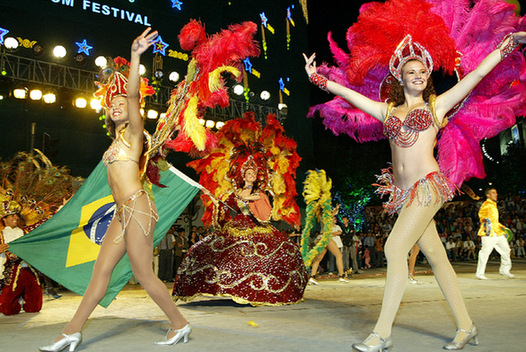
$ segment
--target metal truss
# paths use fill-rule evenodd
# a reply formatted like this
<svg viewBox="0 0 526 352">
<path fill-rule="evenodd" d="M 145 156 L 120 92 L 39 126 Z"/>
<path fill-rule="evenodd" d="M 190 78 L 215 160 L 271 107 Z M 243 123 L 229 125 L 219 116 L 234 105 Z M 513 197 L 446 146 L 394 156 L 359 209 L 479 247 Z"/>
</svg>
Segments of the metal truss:
<svg viewBox="0 0 526 352">
<path fill-rule="evenodd" d="M 97 72 L 33 59 L 15 55 L 2 50 L 0 54 L 0 65 L 2 72 L 6 72 L 3 76 L 17 81 L 38 84 L 44 87 L 63 88 L 88 95 L 91 95 L 96 89 L 94 82 L 97 81 Z M 277 108 L 230 99 L 230 106 L 224 109 L 219 107 L 212 109 L 207 109 L 205 116 L 210 119 L 224 121 L 242 116 L 246 111 L 254 111 L 257 121 L 264 122 L 268 114 L 274 114 L 280 119 L 287 117 L 280 113 Z M 145 99 L 148 108 L 153 108 L 163 112 L 167 107 L 167 103 L 170 97 L 172 88 L 164 86 L 155 86 L 156 94 Z"/>
</svg>

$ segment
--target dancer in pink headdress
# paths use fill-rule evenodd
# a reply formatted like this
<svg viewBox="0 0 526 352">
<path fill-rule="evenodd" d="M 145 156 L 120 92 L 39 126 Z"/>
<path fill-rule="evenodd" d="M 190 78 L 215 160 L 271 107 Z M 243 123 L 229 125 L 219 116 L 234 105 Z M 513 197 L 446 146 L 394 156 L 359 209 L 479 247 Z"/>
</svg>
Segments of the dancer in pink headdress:
<svg viewBox="0 0 526 352">
<path fill-rule="evenodd" d="M 355 351 L 386 351 L 392 348 L 392 325 L 407 284 L 407 254 L 416 242 L 427 257 L 439 285 L 456 319 L 457 333 L 453 341 L 443 347 L 449 350 L 459 350 L 472 340 L 476 345 L 478 332 L 467 311 L 456 276 L 439 238 L 433 218 L 444 202 L 451 200 L 464 180 L 484 176 L 479 141 L 511 126 L 515 120 L 515 115 L 525 112 L 526 85 L 520 80 L 526 72 L 524 57 L 516 50 L 520 43 L 526 43 L 526 32 L 519 32 L 523 21 L 513 15 L 513 6 L 496 0 L 468 1 L 464 0 L 393 0 L 383 3 L 370 3 L 363 5 L 359 19 L 346 33 L 351 55 L 346 54 L 331 41 L 331 48 L 340 68 L 316 67 L 315 54 L 305 58 L 305 68 L 311 82 L 326 91 L 339 96 L 332 101 L 313 108 L 311 114 L 319 110 L 326 126 L 336 133 L 345 132 L 360 142 L 389 138 L 392 156 L 392 168 L 386 169 L 379 178 L 378 194 L 389 195 L 389 201 L 384 204 L 386 211 L 399 215 L 385 246 L 385 254 L 388 264 L 384 296 L 381 313 L 373 332 L 363 343 L 352 344 Z M 437 69 L 457 74 L 458 83 L 444 93 L 437 96 L 432 85 L 431 73 Z M 433 152 L 440 131 L 438 163 Z"/>
</svg>

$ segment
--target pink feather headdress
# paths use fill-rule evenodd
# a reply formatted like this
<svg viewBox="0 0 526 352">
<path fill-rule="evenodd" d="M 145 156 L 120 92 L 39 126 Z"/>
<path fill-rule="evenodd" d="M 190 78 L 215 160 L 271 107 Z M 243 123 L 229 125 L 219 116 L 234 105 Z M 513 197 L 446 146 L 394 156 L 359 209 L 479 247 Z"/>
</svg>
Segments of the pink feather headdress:
<svg viewBox="0 0 526 352">
<path fill-rule="evenodd" d="M 524 18 L 515 17 L 514 6 L 500 0 L 389 0 L 384 3 L 367 3 L 361 7 L 358 21 L 347 30 L 348 54 L 338 47 L 329 34 L 328 41 L 338 67 L 320 66 L 319 73 L 376 101 L 384 101 L 380 97 L 382 84 L 389 74 L 389 62 L 398 45 L 408 34 L 429 52 L 435 70 L 440 69 L 448 74 L 456 74 L 459 79 L 473 70 L 498 45 L 505 35 L 524 28 Z M 515 123 L 515 115 L 524 115 L 526 108 L 526 65 L 523 54 L 516 51 L 500 63 L 449 116 L 450 122 L 441 132 L 438 144 L 438 161 L 442 172 L 458 186 L 471 177 L 485 178 L 480 140 L 494 136 Z M 324 118 L 324 125 L 335 134 L 346 133 L 358 142 L 366 142 L 384 138 L 380 122 L 356 108 L 340 97 L 335 97 L 331 102 L 311 107 L 308 116 L 312 117 L 317 113 Z"/>
</svg>

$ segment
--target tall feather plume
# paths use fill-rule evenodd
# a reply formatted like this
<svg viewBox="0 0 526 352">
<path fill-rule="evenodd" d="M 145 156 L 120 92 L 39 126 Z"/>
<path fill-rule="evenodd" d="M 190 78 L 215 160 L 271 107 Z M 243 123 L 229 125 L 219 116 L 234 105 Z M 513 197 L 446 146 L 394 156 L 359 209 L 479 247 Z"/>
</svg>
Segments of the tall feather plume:
<svg viewBox="0 0 526 352">
<path fill-rule="evenodd" d="M 380 101 L 379 87 L 388 73 L 388 62 L 397 45 L 406 34 L 411 34 L 414 41 L 423 45 L 431 54 L 436 68 L 452 74 L 453 69 L 461 78 L 472 71 L 500 42 L 506 34 L 525 28 L 526 19 L 514 16 L 514 6 L 500 0 L 389 0 L 383 3 L 374 2 L 363 5 L 357 22 L 347 30 L 348 55 L 339 48 L 329 35 L 329 45 L 339 67 L 320 66 L 318 70 L 321 74 L 376 101 Z M 471 177 L 485 178 L 479 142 L 483 139 L 492 137 L 515 123 L 516 116 L 524 115 L 526 108 L 526 65 L 523 54 L 516 51 L 506 58 L 478 85 L 455 113 L 449 116 L 450 122 L 441 132 L 438 144 L 438 160 L 441 170 L 458 186 Z M 364 142 L 382 139 L 382 125 L 375 119 L 357 109 L 339 97 L 335 97 L 332 101 L 312 107 L 309 111 L 308 117 L 319 115 L 324 118 L 324 125 L 335 134 L 346 133 L 358 142 Z M 461 55 L 460 66 L 456 66 L 455 58 Z"/>
</svg>

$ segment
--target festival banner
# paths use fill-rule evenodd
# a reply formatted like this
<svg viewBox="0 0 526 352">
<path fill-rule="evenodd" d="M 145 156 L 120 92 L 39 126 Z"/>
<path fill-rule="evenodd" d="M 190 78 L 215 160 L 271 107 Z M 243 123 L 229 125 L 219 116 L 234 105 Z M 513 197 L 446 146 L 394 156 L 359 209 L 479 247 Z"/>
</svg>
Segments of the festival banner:
<svg viewBox="0 0 526 352">
<path fill-rule="evenodd" d="M 107 171 L 101 161 L 84 184 L 65 206 L 56 213 L 52 218 L 36 229 L 9 244 L 9 251 L 17 255 L 44 274 L 75 293 L 83 295 L 91 278 L 94 263 L 98 255 L 103 236 L 113 216 L 115 205 L 107 180 Z M 161 183 L 167 186 L 166 188 L 152 187 L 159 218 L 154 234 L 154 248 L 158 244 L 168 230 L 197 193 L 201 186 L 173 167 L 161 174 Z M 106 294 L 99 305 L 107 307 L 130 279 L 133 275 L 127 253 L 115 268 Z"/>
</svg>

